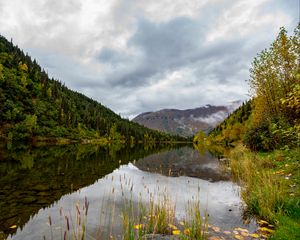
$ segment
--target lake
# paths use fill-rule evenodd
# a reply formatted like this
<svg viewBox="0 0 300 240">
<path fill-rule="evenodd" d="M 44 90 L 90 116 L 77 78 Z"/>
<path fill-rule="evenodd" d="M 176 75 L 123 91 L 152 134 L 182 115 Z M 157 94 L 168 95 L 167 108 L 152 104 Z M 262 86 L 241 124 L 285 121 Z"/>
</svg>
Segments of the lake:
<svg viewBox="0 0 300 240">
<path fill-rule="evenodd" d="M 208 221 L 210 225 L 219 227 L 223 230 L 231 230 L 237 227 L 247 228 L 251 231 L 255 231 L 255 224 L 243 217 L 243 204 L 239 194 L 241 188 L 230 180 L 230 175 L 217 158 L 207 151 L 200 152 L 194 149 L 192 145 L 175 145 L 171 146 L 163 145 L 154 148 L 142 146 L 129 147 L 111 146 L 106 148 L 95 145 L 46 146 L 35 148 L 23 146 L 16 149 L 6 150 L 2 146 L 0 154 L 0 239 L 64 239 L 64 232 L 68 226 L 72 230 L 77 232 L 76 225 L 79 214 L 86 227 L 86 239 L 106 239 L 112 236 L 119 240 L 122 230 L 122 224 L 121 217 L 124 206 L 129 200 L 134 205 L 147 204 L 152 197 L 156 201 L 165 197 L 176 207 L 175 215 L 178 221 L 186 217 L 187 204 L 193 201 L 199 201 L 204 213 L 209 214 Z M 70 226 L 65 225 L 67 217 Z"/>
</svg>

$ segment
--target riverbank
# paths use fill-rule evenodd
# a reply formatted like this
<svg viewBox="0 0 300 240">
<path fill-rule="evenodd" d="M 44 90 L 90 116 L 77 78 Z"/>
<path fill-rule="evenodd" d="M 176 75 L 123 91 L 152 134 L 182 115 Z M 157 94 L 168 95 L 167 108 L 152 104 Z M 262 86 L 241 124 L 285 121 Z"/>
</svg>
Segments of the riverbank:
<svg viewBox="0 0 300 240">
<path fill-rule="evenodd" d="M 278 150 L 268 153 L 257 153 L 251 152 L 240 144 L 229 153 L 230 165 L 234 179 L 239 182 L 242 187 L 242 196 L 247 205 L 247 210 L 248 214 L 254 215 L 263 220 L 269 223 L 269 226 L 274 226 L 274 230 L 262 227 L 261 231 L 271 234 L 270 239 L 300 239 L 300 173 L 299 169 L 300 165 L 300 148 L 282 150 Z"/>
<path fill-rule="evenodd" d="M 167 140 L 161 141 L 141 141 L 143 140 L 135 141 L 129 141 L 129 142 L 124 139 L 118 140 L 114 139 L 110 139 L 106 137 L 92 138 L 78 138 L 58 137 L 36 136 L 34 137 L 33 137 L 27 141 L 23 141 L 17 142 L 18 144 L 21 143 L 24 145 L 30 145 L 38 147 L 43 146 L 61 145 L 78 144 L 94 144 L 102 146 L 117 145 L 121 145 L 123 146 L 128 145 L 133 146 L 137 144 L 143 144 L 146 146 L 152 146 L 158 144 L 171 144 L 169 145 L 178 144 L 192 144 L 192 141 L 188 140 L 184 141 L 172 140 L 165 141 Z M 14 143 L 7 138 L 2 135 L 0 135 L 0 143 L 9 145 L 14 144 L 16 144 Z"/>
</svg>

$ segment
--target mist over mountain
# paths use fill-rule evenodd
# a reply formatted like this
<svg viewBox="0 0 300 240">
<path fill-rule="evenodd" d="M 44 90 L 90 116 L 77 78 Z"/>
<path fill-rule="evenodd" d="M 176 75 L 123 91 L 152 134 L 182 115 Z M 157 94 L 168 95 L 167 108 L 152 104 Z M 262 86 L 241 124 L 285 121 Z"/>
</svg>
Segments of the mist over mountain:
<svg viewBox="0 0 300 240">
<path fill-rule="evenodd" d="M 181 110 L 177 109 L 164 109 L 153 112 L 146 112 L 139 115 L 135 117 L 132 121 L 140 124 L 152 129 L 159 130 L 165 132 L 174 134 L 178 134 L 186 137 L 191 136 L 197 133 L 201 130 L 207 132 L 213 128 L 225 119 L 225 118 L 242 104 L 242 101 L 238 100 L 223 106 L 216 106 L 208 105 L 192 109 Z"/>
</svg>

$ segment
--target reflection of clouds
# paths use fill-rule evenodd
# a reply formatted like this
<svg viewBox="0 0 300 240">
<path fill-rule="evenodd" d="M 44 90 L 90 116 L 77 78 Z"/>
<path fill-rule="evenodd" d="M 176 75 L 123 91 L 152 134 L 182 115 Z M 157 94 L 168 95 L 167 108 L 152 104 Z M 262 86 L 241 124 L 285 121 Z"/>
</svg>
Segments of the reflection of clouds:
<svg viewBox="0 0 300 240">
<path fill-rule="evenodd" d="M 229 180 L 229 175 L 225 173 L 220 169 L 218 160 L 206 151 L 202 155 L 196 150 L 192 148 L 188 147 L 183 147 L 179 149 L 175 149 L 161 153 L 151 155 L 144 158 L 140 159 L 135 164 L 138 168 L 144 171 L 153 172 L 163 174 L 167 176 L 183 176 L 196 177 L 204 180 L 208 180 L 212 182 L 221 181 L 225 181 Z"/>
<path fill-rule="evenodd" d="M 61 220 L 59 214 L 60 207 L 63 207 L 65 214 L 75 213 L 74 207 L 77 202 L 83 205 L 86 196 L 90 204 L 86 226 L 89 233 L 94 234 L 96 230 L 100 228 L 103 232 L 113 230 L 114 233 L 119 233 L 121 224 L 120 219 L 124 205 L 124 199 L 131 200 L 136 207 L 140 201 L 148 204 L 150 196 L 155 196 L 156 202 L 168 195 L 170 202 L 176 204 L 176 216 L 179 218 L 184 218 L 188 201 L 199 199 L 203 210 L 207 209 L 210 216 L 209 221 L 214 224 L 228 228 L 241 223 L 241 213 L 239 207 L 241 202 L 238 195 L 239 187 L 231 182 L 226 182 L 222 181 L 213 183 L 201 179 L 186 177 L 168 177 L 158 174 L 141 171 L 132 164 L 122 166 L 110 174 L 91 185 L 69 195 L 66 195 L 50 207 L 46 209 L 42 209 L 26 224 L 22 230 L 19 229 L 14 239 L 26 239 L 26 235 L 33 239 L 40 239 L 42 235 L 49 236 L 50 233 L 49 228 L 46 224 L 50 215 L 54 224 L 53 228 L 54 230 L 61 225 Z M 111 226 L 111 222 L 112 214 L 114 217 L 113 226 Z M 229 207 L 234 211 L 228 212 Z M 60 235 L 59 230 L 55 234 Z"/>
</svg>

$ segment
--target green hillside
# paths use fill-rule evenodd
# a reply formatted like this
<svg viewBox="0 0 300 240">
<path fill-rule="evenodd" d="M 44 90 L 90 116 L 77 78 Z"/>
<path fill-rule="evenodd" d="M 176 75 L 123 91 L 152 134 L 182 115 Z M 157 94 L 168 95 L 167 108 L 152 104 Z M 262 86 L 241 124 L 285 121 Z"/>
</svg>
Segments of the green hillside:
<svg viewBox="0 0 300 240">
<path fill-rule="evenodd" d="M 234 145 L 242 139 L 247 129 L 250 124 L 250 119 L 252 107 L 252 101 L 250 100 L 243 104 L 231 114 L 222 122 L 213 129 L 209 134 L 208 140 L 212 143 L 220 144 L 224 146 L 229 146 Z"/>
<path fill-rule="evenodd" d="M 172 136 L 156 131 L 148 129 L 140 125 L 124 119 L 96 101 L 80 93 L 70 90 L 60 81 L 49 78 L 48 74 L 40 67 L 36 61 L 26 54 L 11 42 L 7 41 L 4 37 L 0 36 L 0 136 L 9 141 L 30 141 L 38 139 L 54 140 L 58 138 L 63 138 L 79 140 L 80 139 L 104 139 L 108 141 L 118 140 L 123 142 L 150 141 L 185 140 L 176 136 Z"/>
<path fill-rule="evenodd" d="M 224 145 L 225 146 L 235 145 L 242 141 L 251 151 L 271 151 L 275 149 L 286 148 L 293 148 L 299 146 L 300 142 L 300 41 L 300 24 L 295 30 L 294 35 L 288 36 L 286 30 L 282 27 L 275 41 L 271 44 L 270 48 L 263 50 L 254 60 L 250 72 L 249 84 L 252 95 L 252 100 L 244 104 L 214 129 L 210 133 L 207 139 L 210 142 Z"/>
</svg>

